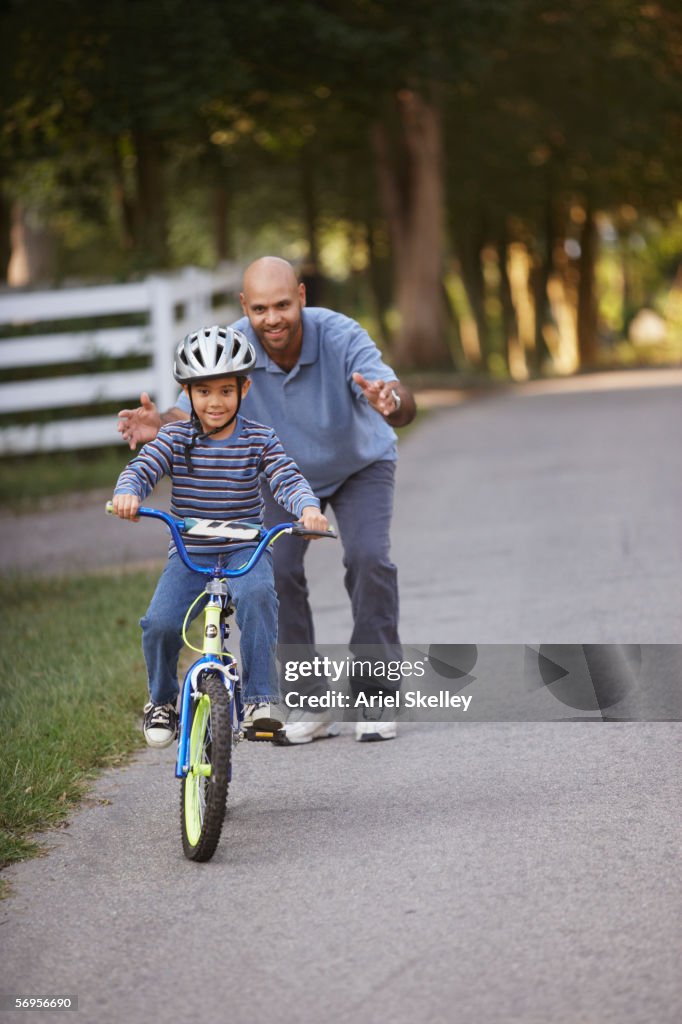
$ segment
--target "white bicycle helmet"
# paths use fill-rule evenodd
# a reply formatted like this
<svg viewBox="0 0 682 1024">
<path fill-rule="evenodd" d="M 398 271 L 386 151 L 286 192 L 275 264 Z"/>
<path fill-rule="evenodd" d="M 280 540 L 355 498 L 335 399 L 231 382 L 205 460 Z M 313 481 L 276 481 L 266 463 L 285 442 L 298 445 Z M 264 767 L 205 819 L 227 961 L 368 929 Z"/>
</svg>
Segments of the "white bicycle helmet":
<svg viewBox="0 0 682 1024">
<path fill-rule="evenodd" d="M 179 384 L 187 384 L 228 376 L 246 376 L 255 365 L 256 355 L 254 348 L 243 333 L 238 330 L 228 327 L 211 326 L 188 335 L 177 345 L 174 364 L 174 377 Z"/>
</svg>

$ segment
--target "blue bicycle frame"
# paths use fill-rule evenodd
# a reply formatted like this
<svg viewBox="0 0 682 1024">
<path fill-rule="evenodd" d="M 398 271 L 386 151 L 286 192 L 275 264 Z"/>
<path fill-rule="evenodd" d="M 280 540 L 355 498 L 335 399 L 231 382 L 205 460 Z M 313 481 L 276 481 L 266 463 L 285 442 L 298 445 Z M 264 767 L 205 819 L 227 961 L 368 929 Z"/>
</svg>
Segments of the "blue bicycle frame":
<svg viewBox="0 0 682 1024">
<path fill-rule="evenodd" d="M 169 528 L 181 560 L 191 570 L 212 578 L 207 584 L 208 604 L 223 607 L 222 599 L 228 595 L 226 579 L 244 576 L 251 570 L 274 539 L 285 533 L 310 535 L 311 531 L 307 531 L 295 522 L 287 522 L 276 525 L 268 530 L 260 529 L 260 540 L 246 563 L 238 569 L 230 570 L 224 568 L 218 563 L 212 567 L 198 565 L 191 560 L 185 546 L 181 531 L 185 526 L 185 520 L 177 519 L 162 511 L 141 506 L 137 511 L 138 517 L 161 519 Z M 189 772 L 190 702 L 200 673 L 212 668 L 227 680 L 232 699 L 231 704 L 231 716 L 233 732 L 237 733 L 243 717 L 243 707 L 236 677 L 229 670 L 235 664 L 234 659 L 227 660 L 222 648 L 224 638 L 221 634 L 216 644 L 220 646 L 220 652 L 204 654 L 192 664 L 183 681 L 180 714 L 181 727 L 176 761 L 175 776 L 180 779 L 185 778 Z"/>
</svg>

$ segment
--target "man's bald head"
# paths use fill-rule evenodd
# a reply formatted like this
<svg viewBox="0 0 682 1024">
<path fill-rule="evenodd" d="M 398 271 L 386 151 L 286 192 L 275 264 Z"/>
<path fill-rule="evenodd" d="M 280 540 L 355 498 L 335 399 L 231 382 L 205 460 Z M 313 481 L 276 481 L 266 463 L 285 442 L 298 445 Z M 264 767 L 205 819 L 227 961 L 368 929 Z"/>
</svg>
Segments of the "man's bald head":
<svg viewBox="0 0 682 1024">
<path fill-rule="evenodd" d="M 295 291 L 298 287 L 298 281 L 293 266 L 283 258 L 271 256 L 266 256 L 253 261 L 246 269 L 243 276 L 243 292 L 248 293 L 250 289 L 277 286 L 293 287 Z"/>
<path fill-rule="evenodd" d="M 266 352 L 281 368 L 290 369 L 296 364 L 301 351 L 303 330 L 301 310 L 305 305 L 305 289 L 303 284 L 299 284 L 292 265 L 282 258 L 267 256 L 259 259 L 250 264 L 244 272 L 243 287 L 240 297 L 241 307 L 249 319 L 251 326 Z"/>
</svg>

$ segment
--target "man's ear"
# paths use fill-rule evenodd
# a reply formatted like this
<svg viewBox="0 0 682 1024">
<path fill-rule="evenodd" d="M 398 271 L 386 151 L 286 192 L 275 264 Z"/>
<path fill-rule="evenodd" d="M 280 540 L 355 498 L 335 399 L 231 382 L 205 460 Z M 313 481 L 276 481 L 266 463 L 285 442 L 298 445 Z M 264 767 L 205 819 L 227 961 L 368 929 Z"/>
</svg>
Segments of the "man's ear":
<svg viewBox="0 0 682 1024">
<path fill-rule="evenodd" d="M 298 291 L 300 302 L 302 307 L 306 307 L 306 291 L 304 283 L 300 283 L 298 287 Z"/>
<path fill-rule="evenodd" d="M 240 292 L 239 297 L 240 304 L 242 309 L 243 313 L 248 316 L 248 311 L 245 296 L 243 292 Z"/>
</svg>

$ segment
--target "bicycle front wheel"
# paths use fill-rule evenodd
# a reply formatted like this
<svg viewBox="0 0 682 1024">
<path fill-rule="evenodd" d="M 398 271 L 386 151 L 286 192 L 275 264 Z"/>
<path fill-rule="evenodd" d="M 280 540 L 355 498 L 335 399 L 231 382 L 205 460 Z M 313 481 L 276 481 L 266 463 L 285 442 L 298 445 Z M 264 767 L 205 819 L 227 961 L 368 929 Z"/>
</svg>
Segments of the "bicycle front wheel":
<svg viewBox="0 0 682 1024">
<path fill-rule="evenodd" d="M 229 695 L 223 682 L 217 675 L 209 675 L 199 680 L 197 687 L 201 697 L 195 702 L 189 741 L 189 767 L 187 775 L 182 781 L 181 794 L 181 817 L 183 848 L 186 857 L 195 861 L 207 861 L 212 857 L 218 844 L 225 814 L 228 791 L 232 742 Z"/>
</svg>

